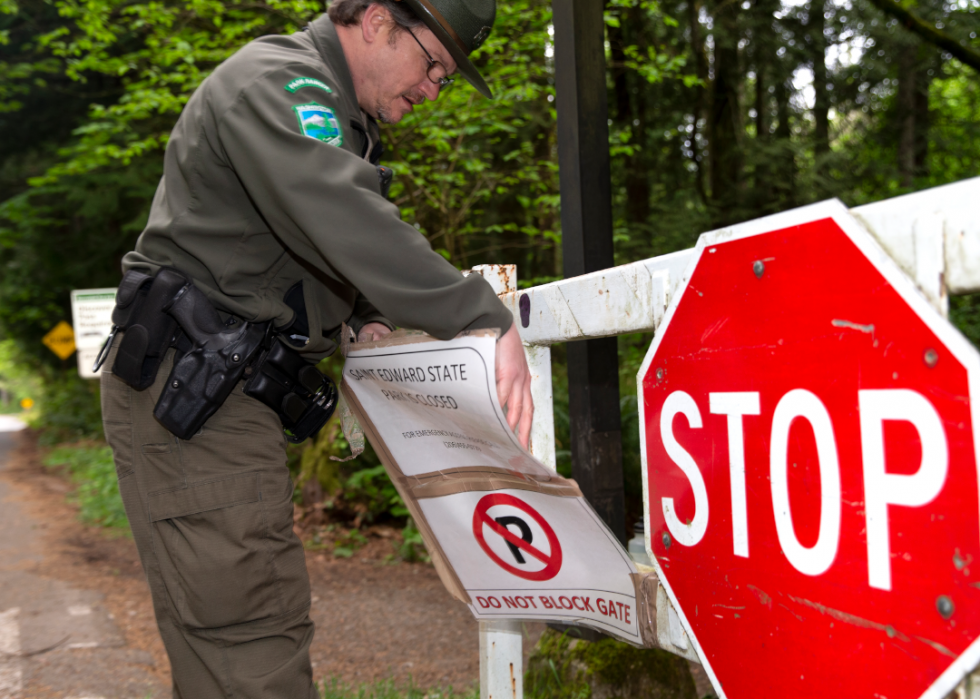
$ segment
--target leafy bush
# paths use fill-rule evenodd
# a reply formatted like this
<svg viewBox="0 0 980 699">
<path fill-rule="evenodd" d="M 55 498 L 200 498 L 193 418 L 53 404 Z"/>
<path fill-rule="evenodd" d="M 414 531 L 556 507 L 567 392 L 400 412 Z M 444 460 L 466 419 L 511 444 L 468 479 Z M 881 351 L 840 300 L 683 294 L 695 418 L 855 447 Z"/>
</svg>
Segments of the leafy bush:
<svg viewBox="0 0 980 699">
<path fill-rule="evenodd" d="M 65 446 L 52 451 L 43 460 L 44 466 L 55 467 L 63 467 L 68 473 L 76 488 L 70 499 L 79 505 L 81 520 L 87 523 L 122 531 L 129 532 L 128 521 L 119 492 L 112 451 L 108 446 Z"/>
<path fill-rule="evenodd" d="M 41 431 L 40 443 L 44 446 L 48 446 L 85 439 L 101 439 L 103 434 L 101 415 L 99 385 L 98 381 L 81 379 L 73 369 L 50 377 L 43 381 L 38 399 L 36 416 L 31 421 L 32 426 Z"/>
</svg>

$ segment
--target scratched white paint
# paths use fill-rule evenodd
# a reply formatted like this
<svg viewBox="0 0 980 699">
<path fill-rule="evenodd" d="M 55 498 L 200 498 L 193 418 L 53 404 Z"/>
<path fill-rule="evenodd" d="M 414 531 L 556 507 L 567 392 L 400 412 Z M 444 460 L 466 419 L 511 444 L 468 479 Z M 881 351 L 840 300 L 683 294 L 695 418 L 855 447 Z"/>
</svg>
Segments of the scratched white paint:
<svg viewBox="0 0 980 699">
<path fill-rule="evenodd" d="M 21 651 L 20 630 L 18 618 L 20 609 L 15 607 L 0 613 L 0 699 L 20 699 L 23 686 L 23 678 L 22 661 L 19 655 Z"/>
<path fill-rule="evenodd" d="M 658 644 L 663 649 L 692 661 L 700 663 L 699 659 L 674 607 L 672 602 L 669 598 L 663 585 L 658 582 L 656 606 L 656 628 Z"/>
<path fill-rule="evenodd" d="M 535 407 L 532 425 L 530 450 L 533 455 L 552 470 L 556 470 L 555 435 L 554 427 L 551 362 L 551 346 L 541 346 L 525 345 L 525 350 L 532 379 L 531 384 L 532 399 Z"/>
<path fill-rule="evenodd" d="M 671 285 L 680 278 L 690 256 L 689 250 L 675 253 L 503 295 L 501 299 L 513 313 L 524 343 L 530 345 L 549 345 L 559 342 L 612 336 L 635 332 L 653 331 L 661 320 L 668 301 Z"/>
<path fill-rule="evenodd" d="M 945 312 L 945 293 L 962 294 L 980 291 L 980 221 L 975 215 L 976 203 L 980 197 L 980 177 L 854 208 L 850 212 L 860 219 L 903 271 L 915 280 L 920 289 L 941 312 Z"/>
<path fill-rule="evenodd" d="M 522 630 L 520 621 L 502 620 L 498 621 L 480 621 L 480 699 L 523 699 L 523 677 Z"/>
</svg>

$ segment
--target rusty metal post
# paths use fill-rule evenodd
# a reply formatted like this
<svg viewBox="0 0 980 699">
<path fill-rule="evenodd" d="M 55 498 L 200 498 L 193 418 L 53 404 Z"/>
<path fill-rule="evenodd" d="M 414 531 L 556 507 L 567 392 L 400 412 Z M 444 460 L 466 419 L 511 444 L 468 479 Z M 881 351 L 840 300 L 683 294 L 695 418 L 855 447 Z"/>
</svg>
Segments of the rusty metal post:
<svg viewBox="0 0 980 699">
<path fill-rule="evenodd" d="M 611 194 L 604 50 L 603 0 L 554 0 L 553 5 L 556 98 L 564 272 L 566 279 L 613 266 Z M 590 503 L 621 541 L 626 542 L 619 403 L 617 343 L 615 337 L 567 343 L 572 463 L 573 475 Z"/>
</svg>

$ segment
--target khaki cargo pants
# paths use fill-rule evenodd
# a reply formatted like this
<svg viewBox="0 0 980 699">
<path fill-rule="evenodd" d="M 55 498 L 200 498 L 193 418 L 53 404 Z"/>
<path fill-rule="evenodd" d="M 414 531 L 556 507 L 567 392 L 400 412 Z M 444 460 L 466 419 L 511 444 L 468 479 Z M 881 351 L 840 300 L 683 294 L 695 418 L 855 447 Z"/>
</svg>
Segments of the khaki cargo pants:
<svg viewBox="0 0 980 699">
<path fill-rule="evenodd" d="M 293 532 L 292 485 L 286 465 L 285 444 L 280 421 L 273 411 L 236 389 L 198 435 L 189 441 L 179 440 L 153 419 L 153 408 L 172 367 L 172 349 L 151 388 L 138 393 L 110 373 L 115 356 L 114 348 L 105 363 L 101 380 L 103 417 L 106 437 L 113 450 L 122 497 L 152 595 L 158 627 L 170 658 L 175 699 L 311 699 L 318 696 L 313 684 L 309 650 L 315 627 L 309 617 L 310 589 L 302 544 Z"/>
</svg>

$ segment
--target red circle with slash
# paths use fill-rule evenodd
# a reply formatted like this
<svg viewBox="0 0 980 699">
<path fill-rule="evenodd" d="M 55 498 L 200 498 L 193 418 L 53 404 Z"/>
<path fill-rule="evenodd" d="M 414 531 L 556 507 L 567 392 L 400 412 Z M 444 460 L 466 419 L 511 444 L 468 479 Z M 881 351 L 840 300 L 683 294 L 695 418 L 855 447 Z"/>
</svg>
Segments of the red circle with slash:
<svg viewBox="0 0 980 699">
<path fill-rule="evenodd" d="M 538 512 L 525 502 L 510 495 L 499 493 L 492 493 L 485 496 L 477 503 L 473 518 L 473 532 L 477 541 L 485 552 L 494 562 L 505 570 L 521 578 L 533 581 L 545 581 L 554 578 L 560 570 L 562 562 L 562 551 L 557 536 L 552 528 Z M 540 526 L 548 540 L 550 552 L 546 554 L 510 531 L 488 515 L 488 509 L 499 504 L 516 508 L 529 516 Z M 484 533 L 484 527 L 488 527 L 510 544 L 517 547 L 526 554 L 545 564 L 543 569 L 536 571 L 526 571 L 512 565 L 501 558 L 487 543 Z"/>
</svg>

